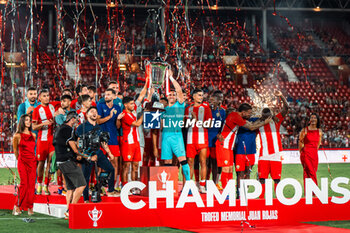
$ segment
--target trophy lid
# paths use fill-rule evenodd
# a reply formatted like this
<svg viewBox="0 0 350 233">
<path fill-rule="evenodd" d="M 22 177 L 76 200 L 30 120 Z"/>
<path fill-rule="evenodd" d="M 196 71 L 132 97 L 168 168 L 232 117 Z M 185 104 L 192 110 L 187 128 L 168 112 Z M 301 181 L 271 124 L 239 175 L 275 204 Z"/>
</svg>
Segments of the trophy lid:
<svg viewBox="0 0 350 233">
<path fill-rule="evenodd" d="M 158 111 L 162 112 L 165 111 L 164 106 L 162 103 L 158 102 L 148 102 L 147 104 L 146 102 L 145 109 L 146 109 L 150 111 Z"/>
</svg>

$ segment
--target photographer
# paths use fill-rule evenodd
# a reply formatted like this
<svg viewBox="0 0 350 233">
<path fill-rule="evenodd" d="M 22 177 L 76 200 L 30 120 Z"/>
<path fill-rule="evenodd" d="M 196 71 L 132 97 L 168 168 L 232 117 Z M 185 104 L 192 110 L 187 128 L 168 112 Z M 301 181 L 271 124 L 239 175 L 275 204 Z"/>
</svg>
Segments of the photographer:
<svg viewBox="0 0 350 233">
<path fill-rule="evenodd" d="M 55 148 L 56 160 L 58 167 L 63 174 L 66 182 L 67 194 L 66 193 L 67 208 L 66 217 L 68 217 L 69 204 L 78 202 L 86 185 L 85 179 L 81 169 L 76 165 L 75 160 L 81 160 L 82 156 L 79 154 L 78 149 L 76 144 L 76 140 L 73 127 L 77 122 L 78 114 L 74 111 L 70 111 L 67 115 L 66 119 L 62 125 L 55 131 L 53 143 Z"/>
<path fill-rule="evenodd" d="M 115 171 L 111 163 L 100 149 L 100 145 L 106 152 L 111 161 L 114 161 L 114 156 L 111 152 L 107 144 L 109 138 L 104 137 L 102 142 L 100 136 L 104 135 L 100 127 L 97 123 L 98 112 L 96 107 L 91 107 L 86 111 L 87 120 L 77 128 L 76 133 L 78 137 L 79 148 L 87 159 L 86 163 L 84 163 L 82 167 L 84 176 L 87 184 L 89 183 L 92 167 L 95 164 L 91 162 L 97 161 L 97 166 L 109 173 L 108 186 L 108 196 L 117 196 L 117 192 L 114 191 L 114 173 Z M 88 186 L 85 187 L 83 194 L 85 203 L 89 203 L 89 199 Z"/>
</svg>

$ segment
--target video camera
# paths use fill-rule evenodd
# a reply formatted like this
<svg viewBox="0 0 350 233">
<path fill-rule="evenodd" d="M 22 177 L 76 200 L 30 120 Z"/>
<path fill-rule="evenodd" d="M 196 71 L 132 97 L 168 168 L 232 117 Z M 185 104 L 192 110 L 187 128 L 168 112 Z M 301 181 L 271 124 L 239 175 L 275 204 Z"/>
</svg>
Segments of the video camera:
<svg viewBox="0 0 350 233">
<path fill-rule="evenodd" d="M 87 133 L 83 134 L 81 138 L 79 138 L 78 145 L 78 149 L 88 155 L 91 153 L 90 156 L 92 156 L 100 147 L 102 142 L 108 143 L 108 142 L 110 138 L 110 134 L 107 132 L 101 132 L 101 134 L 98 130 L 94 129 Z"/>
</svg>

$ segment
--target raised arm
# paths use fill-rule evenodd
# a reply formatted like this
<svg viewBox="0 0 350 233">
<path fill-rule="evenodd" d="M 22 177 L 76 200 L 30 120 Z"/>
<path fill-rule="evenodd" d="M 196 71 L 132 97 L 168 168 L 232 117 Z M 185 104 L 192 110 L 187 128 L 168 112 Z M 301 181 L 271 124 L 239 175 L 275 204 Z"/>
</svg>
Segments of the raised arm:
<svg viewBox="0 0 350 233">
<path fill-rule="evenodd" d="M 173 83 L 175 90 L 177 94 L 177 99 L 180 104 L 182 104 L 184 101 L 184 97 L 181 86 L 179 84 L 173 77 L 173 73 L 170 69 L 168 72 L 169 72 L 169 78 L 172 83 Z"/>
<path fill-rule="evenodd" d="M 285 97 L 283 95 L 281 91 L 277 90 L 276 90 L 274 94 L 276 95 L 274 96 L 280 97 L 280 98 L 283 103 L 283 108 L 281 112 L 282 116 L 285 117 L 289 110 L 289 106 L 287 101 Z"/>
<path fill-rule="evenodd" d="M 150 88 L 148 92 L 147 98 L 146 99 L 150 102 L 151 102 L 153 94 L 154 94 L 155 90 L 154 88 Z"/>
<path fill-rule="evenodd" d="M 142 103 L 143 100 L 147 92 L 147 88 L 149 80 L 147 79 L 144 86 L 139 95 L 138 99 L 135 101 L 139 101 L 137 102 Z"/>
</svg>

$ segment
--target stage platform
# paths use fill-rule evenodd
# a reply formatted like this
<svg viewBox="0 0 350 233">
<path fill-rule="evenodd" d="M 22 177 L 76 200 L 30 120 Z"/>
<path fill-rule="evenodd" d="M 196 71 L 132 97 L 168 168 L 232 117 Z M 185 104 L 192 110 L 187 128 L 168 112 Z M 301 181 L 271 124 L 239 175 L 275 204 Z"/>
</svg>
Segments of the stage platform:
<svg viewBox="0 0 350 233">
<path fill-rule="evenodd" d="M 320 221 L 345 220 L 350 220 L 349 204 L 333 204 L 330 197 L 327 204 L 322 204 L 317 198 L 313 198 L 313 205 L 305 204 L 305 199 L 301 198 L 299 202 L 294 205 L 287 206 L 280 203 L 277 199 L 273 199 L 273 206 L 265 206 L 265 199 L 254 199 L 248 201 L 248 206 L 240 206 L 240 200 L 236 200 L 236 206 L 229 206 L 228 200 L 221 204 L 214 200 L 214 207 L 207 207 L 206 194 L 200 194 L 204 204 L 204 207 L 199 207 L 194 203 L 187 203 L 182 207 L 177 208 L 179 197 L 174 198 L 174 208 L 167 208 L 165 198 L 158 198 L 156 208 L 150 208 L 150 201 L 148 197 L 135 195 L 129 197 L 130 202 L 136 203 L 139 202 L 144 202 L 144 207 L 138 210 L 134 210 L 126 208 L 120 197 L 102 197 L 102 202 L 85 204 L 84 205 L 82 197 L 79 204 L 71 205 L 70 212 L 69 227 L 73 229 L 104 228 L 151 227 L 168 227 L 197 232 L 230 232 L 241 231 L 243 223 L 244 231 L 265 232 L 281 232 L 281 228 L 285 232 L 329 232 L 335 228 L 316 226 L 303 223 L 307 222 Z M 51 195 L 36 195 L 35 199 L 35 203 L 41 204 L 58 205 L 64 205 L 66 201 L 64 196 L 57 194 L 57 186 L 50 186 Z M 15 201 L 14 190 L 14 186 L 0 186 L 0 209 L 12 209 Z M 336 232 L 350 232 L 350 230 L 340 229 Z M 250 229 L 249 225 L 255 227 Z"/>
<path fill-rule="evenodd" d="M 56 204 L 66 204 L 66 198 L 64 195 L 60 195 L 57 193 L 58 189 L 58 185 L 50 185 L 49 188 L 51 195 L 35 195 L 35 203 Z M 0 209 L 13 209 L 15 198 L 14 191 L 15 193 L 14 186 L 12 185 L 1 185 L 0 188 Z M 102 196 L 102 202 L 120 202 L 120 198 L 118 197 L 112 197 Z M 79 202 L 82 203 L 84 202 L 82 197 Z M 147 199 L 146 197 L 143 198 Z"/>
</svg>

